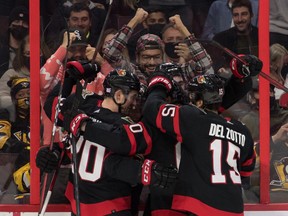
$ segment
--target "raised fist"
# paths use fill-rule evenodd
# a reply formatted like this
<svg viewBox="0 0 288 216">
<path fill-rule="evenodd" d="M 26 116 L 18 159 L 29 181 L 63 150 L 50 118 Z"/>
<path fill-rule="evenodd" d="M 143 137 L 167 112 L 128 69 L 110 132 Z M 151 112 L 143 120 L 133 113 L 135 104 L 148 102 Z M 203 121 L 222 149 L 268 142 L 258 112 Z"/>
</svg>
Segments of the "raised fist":
<svg viewBox="0 0 288 216">
<path fill-rule="evenodd" d="M 253 55 L 237 55 L 242 59 L 243 59 L 246 64 L 240 61 L 235 58 L 232 59 L 230 63 L 231 70 L 235 77 L 240 78 L 240 79 L 252 76 L 256 76 L 257 75 L 261 72 L 263 65 L 262 61 L 260 59 Z"/>
<path fill-rule="evenodd" d="M 101 69 L 99 65 L 95 64 L 95 63 L 93 64 L 87 61 L 69 61 L 71 62 L 67 62 L 67 73 L 69 76 L 70 77 L 76 80 L 81 80 L 83 79 L 88 82 L 94 80 L 97 75 L 98 71 L 99 73 Z"/>
<path fill-rule="evenodd" d="M 165 89 L 166 89 L 167 93 L 170 93 L 172 91 L 173 87 L 173 82 L 171 76 L 170 76 L 164 72 L 158 71 L 160 72 L 156 71 L 152 73 L 149 78 L 147 91 L 148 95 L 152 90 L 152 89 L 156 88 L 161 87 Z"/>
</svg>

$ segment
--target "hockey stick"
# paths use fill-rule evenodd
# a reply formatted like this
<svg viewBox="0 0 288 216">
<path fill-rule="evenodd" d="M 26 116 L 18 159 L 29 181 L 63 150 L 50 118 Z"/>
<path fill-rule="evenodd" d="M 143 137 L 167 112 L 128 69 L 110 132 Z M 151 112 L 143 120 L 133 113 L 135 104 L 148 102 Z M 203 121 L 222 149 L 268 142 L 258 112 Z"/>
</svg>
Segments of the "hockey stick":
<svg viewBox="0 0 288 216">
<path fill-rule="evenodd" d="M 45 213 L 50 199 L 52 194 L 52 191 L 54 187 L 56 180 L 56 178 L 58 174 L 61 163 L 65 153 L 63 148 L 63 151 L 61 152 L 60 159 L 58 165 L 58 170 L 57 168 L 53 174 L 50 185 L 49 184 L 49 188 L 46 194 L 45 199 L 42 206 L 39 216 L 44 216 Z M 44 192 L 46 189 L 46 188 L 43 188 Z M 46 185 L 44 186 L 46 187 Z"/>
<path fill-rule="evenodd" d="M 54 186 L 56 179 L 58 171 L 58 170 L 54 172 L 46 197 L 44 202 L 44 196 L 46 189 L 47 180 L 48 174 L 45 174 L 44 179 L 43 188 L 41 198 L 40 212 L 39 216 L 43 216 L 45 212 L 52 193 L 52 190 Z M 58 98 L 58 102 L 56 106 L 56 108 L 53 125 L 52 134 L 53 139 L 51 139 L 50 148 L 50 150 L 52 150 L 56 129 L 58 118 L 60 103 L 62 97 L 62 93 L 63 85 L 65 75 L 63 72 L 63 77 L 59 92 Z M 100 43 L 102 39 L 105 28 L 107 24 L 108 18 L 109 17 L 112 6 L 112 0 L 110 0 L 108 11 L 102 28 L 101 31 L 93 57 L 91 63 L 95 63 L 95 58 L 99 49 Z M 77 215 L 81 216 L 80 215 L 80 205 L 78 187 L 78 177 L 77 172 L 76 175 L 74 174 L 74 188 L 77 211 Z M 74 173 L 76 172 L 77 162 L 76 161 L 76 143 L 74 137 L 72 140 L 73 159 L 73 163 Z M 66 70 L 67 56 L 66 54 L 64 66 L 65 64 L 64 73 Z M 84 89 L 86 88 L 87 82 L 85 82 L 85 86 Z M 69 39 L 68 37 L 68 41 L 70 41 Z"/>
<path fill-rule="evenodd" d="M 72 137 L 71 141 L 72 147 L 72 154 L 73 166 L 74 174 L 73 172 L 74 190 L 74 196 L 76 203 L 76 215 L 79 216 L 81 215 L 80 203 L 79 194 L 79 180 L 77 168 L 78 167 L 77 160 L 77 148 L 76 143 L 77 138 L 74 136 L 70 134 Z M 91 63 L 95 63 L 95 59 L 99 50 L 100 46 L 100 43 L 103 37 L 103 34 L 107 25 L 108 18 L 109 18 L 112 6 L 113 0 L 110 0 L 109 5 L 109 7 L 100 33 L 96 46 L 95 51 L 92 58 Z M 86 80 L 83 87 L 82 86 L 80 82 L 78 80 L 76 88 L 76 94 L 75 92 L 76 97 L 74 101 L 73 100 L 72 109 L 70 110 L 77 109 L 80 104 L 80 98 L 82 98 L 82 94 L 85 89 L 86 89 L 87 84 Z"/>
<path fill-rule="evenodd" d="M 73 177 L 74 194 L 74 198 L 76 202 L 76 214 L 77 216 L 81 216 L 80 202 L 79 191 L 79 180 L 78 171 L 77 166 L 78 168 L 77 157 L 77 145 L 76 147 L 77 141 L 77 137 L 76 137 L 70 133 L 69 136 L 71 136 L 72 153 Z M 83 90 L 86 89 L 87 84 L 86 80 L 83 87 L 79 79 L 77 82 L 75 96 L 76 96 L 73 102 L 71 110 L 77 110 L 81 102 Z"/>
<path fill-rule="evenodd" d="M 193 41 L 196 41 L 201 43 L 205 43 L 213 45 L 216 47 L 220 48 L 222 50 L 231 57 L 236 59 L 245 65 L 247 65 L 247 62 L 241 58 L 235 53 L 214 40 L 198 39 L 197 39 Z M 272 77 L 265 73 L 261 71 L 260 71 L 259 75 L 260 75 L 267 80 L 274 86 L 286 92 L 286 93 L 288 92 L 288 88 L 287 88 L 283 85 L 272 78 Z"/>
<path fill-rule="evenodd" d="M 66 70 L 67 61 L 68 55 L 67 57 L 68 52 L 67 52 L 64 59 L 63 64 L 63 71 L 61 79 L 61 83 L 58 95 L 57 97 L 58 99 L 55 109 L 54 119 L 53 124 L 49 149 L 52 151 L 55 138 L 56 131 L 57 127 L 58 117 L 60 110 L 60 105 L 62 96 L 63 86 Z M 43 184 L 42 188 L 41 197 L 40 208 L 38 214 L 39 216 L 43 216 L 44 215 L 49 201 L 51 196 L 51 193 L 45 195 L 47 185 L 48 173 L 45 173 L 43 179 Z M 68 50 L 70 40 L 69 35 L 69 31 L 67 30 L 68 41 L 67 48 Z M 51 184 L 54 178 L 56 178 L 55 171 L 54 172 L 53 177 L 50 183 L 49 188 L 51 187 Z M 45 202 L 47 203 L 45 207 L 44 205 L 44 201 Z M 45 196 L 45 200 L 44 198 Z"/>
<path fill-rule="evenodd" d="M 92 58 L 91 63 L 95 63 L 95 59 L 99 51 L 100 45 L 100 43 L 102 40 L 105 29 L 107 25 L 108 18 L 109 18 L 112 6 L 113 0 L 110 0 L 109 3 L 109 5 L 107 13 L 102 27 L 97 43 L 95 49 L 95 51 Z"/>
</svg>

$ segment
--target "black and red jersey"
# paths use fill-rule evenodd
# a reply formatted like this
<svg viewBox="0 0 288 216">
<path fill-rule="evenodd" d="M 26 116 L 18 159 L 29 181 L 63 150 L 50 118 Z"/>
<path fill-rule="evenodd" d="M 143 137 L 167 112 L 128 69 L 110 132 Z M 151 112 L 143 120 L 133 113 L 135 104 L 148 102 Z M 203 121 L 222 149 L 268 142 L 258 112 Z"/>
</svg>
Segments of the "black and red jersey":
<svg viewBox="0 0 288 216">
<path fill-rule="evenodd" d="M 85 112 L 92 120 L 87 124 L 85 132 L 79 137 L 76 144 L 77 150 L 77 169 L 79 180 L 78 188 L 79 192 L 81 215 L 97 215 L 106 215 L 121 211 L 129 211 L 131 208 L 131 196 L 132 186 L 137 184 L 139 179 L 138 174 L 142 164 L 140 162 L 129 157 L 116 157 L 114 153 L 129 155 L 133 155 L 137 153 L 149 153 L 151 150 L 151 137 L 147 130 L 139 124 L 130 125 L 131 121 L 128 117 L 124 117 L 119 113 L 113 112 L 108 109 L 102 107 L 102 101 L 96 94 L 88 97 L 79 105 L 79 109 Z M 68 185 L 65 193 L 71 204 L 73 212 L 76 212 L 76 203 L 74 198 L 73 174 L 71 171 Z M 73 102 L 73 96 L 69 96 L 68 103 Z M 120 126 L 124 125 L 120 130 L 113 130 Z M 49 109 L 53 108 L 53 102 L 50 107 L 46 106 Z M 143 142 L 138 144 L 140 137 Z M 119 159 L 121 163 L 125 165 L 119 165 Z M 96 125 L 100 126 L 97 131 Z M 62 123 L 60 118 L 59 124 Z"/>
<path fill-rule="evenodd" d="M 243 215 L 243 204 L 241 186 L 241 176 L 246 177 L 252 174 L 255 163 L 255 156 L 253 148 L 253 140 L 248 129 L 243 124 L 238 121 L 224 118 L 215 113 L 201 110 L 193 106 L 188 105 L 180 106 L 169 104 L 165 104 L 166 93 L 160 89 L 149 94 L 144 109 L 144 115 L 149 123 L 157 127 L 160 131 L 173 137 L 181 143 L 181 158 L 179 166 L 179 178 L 176 184 L 173 198 L 172 209 L 189 212 L 199 215 Z"/>
<path fill-rule="evenodd" d="M 179 167 L 181 155 L 181 143 L 176 139 L 174 134 L 164 133 L 159 132 L 159 129 L 154 126 L 154 121 L 150 123 L 151 118 L 149 114 L 144 116 L 141 121 L 148 128 L 152 131 L 153 137 L 152 135 L 153 147 L 150 153 L 147 157 L 167 166 L 171 165 Z M 150 187 L 150 199 L 149 203 L 151 214 L 153 216 L 158 216 L 166 214 L 177 216 L 184 215 L 179 212 L 171 209 L 172 203 L 172 198 L 174 191 L 174 187 L 163 189 L 156 187 Z M 236 77 L 232 76 L 227 83 L 225 87 L 225 93 L 221 107 L 220 112 L 228 108 L 245 95 L 249 90 L 252 84 L 251 79 L 247 79 L 242 82 L 238 79 Z"/>
</svg>

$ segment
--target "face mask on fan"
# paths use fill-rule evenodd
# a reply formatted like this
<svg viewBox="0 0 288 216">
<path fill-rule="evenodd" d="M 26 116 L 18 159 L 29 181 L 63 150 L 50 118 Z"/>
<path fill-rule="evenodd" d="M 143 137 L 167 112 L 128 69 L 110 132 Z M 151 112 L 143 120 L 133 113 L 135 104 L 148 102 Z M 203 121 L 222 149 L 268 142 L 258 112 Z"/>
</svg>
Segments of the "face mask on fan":
<svg viewBox="0 0 288 216">
<path fill-rule="evenodd" d="M 162 34 L 161 36 L 162 32 L 161 34 L 163 27 L 166 25 L 164 24 L 151 24 L 153 25 L 148 25 L 148 31 L 150 34 L 154 34 L 160 37 L 161 39 Z"/>
<path fill-rule="evenodd" d="M 12 25 L 10 28 L 10 32 L 12 35 L 16 40 L 20 40 L 24 39 L 25 36 L 28 35 L 28 28 L 22 27 L 24 26 Z"/>
</svg>

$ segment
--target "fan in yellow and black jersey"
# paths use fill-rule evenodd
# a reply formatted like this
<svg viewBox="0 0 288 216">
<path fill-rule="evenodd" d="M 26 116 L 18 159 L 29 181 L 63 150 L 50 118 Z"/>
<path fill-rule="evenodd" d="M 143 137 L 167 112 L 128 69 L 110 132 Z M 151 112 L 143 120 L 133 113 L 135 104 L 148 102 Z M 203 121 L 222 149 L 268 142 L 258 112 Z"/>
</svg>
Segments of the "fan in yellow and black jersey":
<svg viewBox="0 0 288 216">
<path fill-rule="evenodd" d="M 14 121 L 10 120 L 9 112 L 5 109 L 0 109 L 0 152 L 5 153 L 18 153 L 13 172 L 13 177 L 14 181 L 17 186 L 17 190 L 21 193 L 26 193 L 30 191 L 30 114 L 30 82 L 29 78 L 24 77 L 26 78 L 14 76 L 6 83 L 11 89 L 10 93 L 12 101 L 15 107 L 16 117 Z"/>
</svg>

